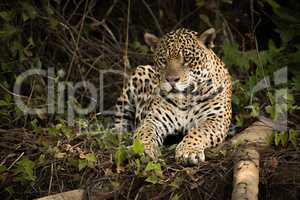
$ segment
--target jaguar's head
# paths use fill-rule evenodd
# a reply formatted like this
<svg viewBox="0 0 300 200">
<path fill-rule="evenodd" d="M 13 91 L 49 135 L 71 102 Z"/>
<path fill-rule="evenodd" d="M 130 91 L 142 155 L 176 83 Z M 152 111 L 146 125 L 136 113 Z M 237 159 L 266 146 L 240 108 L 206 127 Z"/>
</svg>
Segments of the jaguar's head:
<svg viewBox="0 0 300 200">
<path fill-rule="evenodd" d="M 205 67 L 207 50 L 206 43 L 209 47 L 213 47 L 213 41 L 215 38 L 215 29 L 211 28 L 200 34 L 197 32 L 185 29 L 181 29 L 171 32 L 160 38 L 159 38 L 154 35 L 149 33 L 145 33 L 144 38 L 146 43 L 150 46 L 153 51 L 155 68 L 160 72 L 161 78 L 160 83 L 161 90 L 168 93 L 173 92 L 184 92 L 188 90 L 195 90 L 195 84 L 199 79 L 202 69 Z"/>
</svg>

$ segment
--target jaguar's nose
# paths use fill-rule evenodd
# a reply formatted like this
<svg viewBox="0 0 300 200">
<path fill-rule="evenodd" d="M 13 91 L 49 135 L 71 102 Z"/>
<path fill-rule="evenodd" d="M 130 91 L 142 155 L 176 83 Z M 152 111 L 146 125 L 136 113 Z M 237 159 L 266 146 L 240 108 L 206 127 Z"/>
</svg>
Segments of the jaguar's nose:
<svg viewBox="0 0 300 200">
<path fill-rule="evenodd" d="M 180 79 L 181 78 L 177 75 L 168 75 L 167 74 L 166 79 L 170 84 L 174 84 L 177 83 Z"/>
</svg>

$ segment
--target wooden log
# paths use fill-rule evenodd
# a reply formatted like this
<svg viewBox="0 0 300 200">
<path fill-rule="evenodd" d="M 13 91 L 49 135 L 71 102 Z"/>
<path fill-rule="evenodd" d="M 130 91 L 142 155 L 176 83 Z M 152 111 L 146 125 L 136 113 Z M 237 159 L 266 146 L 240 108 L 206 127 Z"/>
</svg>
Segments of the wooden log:
<svg viewBox="0 0 300 200">
<path fill-rule="evenodd" d="M 83 200 L 87 199 L 85 197 L 85 191 L 82 189 L 76 189 L 78 190 L 74 190 L 66 192 L 60 193 L 53 195 L 48 196 L 36 199 L 34 200 Z"/>
<path fill-rule="evenodd" d="M 252 144 L 258 147 L 265 147 L 269 146 L 268 142 L 269 138 L 271 138 L 273 134 L 273 129 L 270 125 L 260 121 L 257 121 L 244 130 L 229 140 L 230 145 L 233 146 L 243 145 L 248 144 Z"/>
<path fill-rule="evenodd" d="M 234 163 L 233 185 L 232 200 L 238 200 L 242 199 L 253 200 L 258 200 L 259 184 L 259 162 L 260 156 L 258 150 L 259 148 L 268 146 L 268 140 L 272 135 L 272 128 L 264 123 L 259 121 L 257 121 L 249 127 L 228 141 L 230 146 L 240 146 L 236 151 Z"/>
<path fill-rule="evenodd" d="M 259 189 L 258 190 L 259 180 L 259 154 L 257 150 L 253 148 L 248 148 L 241 150 L 236 156 L 236 158 L 234 166 L 233 185 L 232 200 L 239 200 L 243 199 L 252 200 L 256 200 L 258 199 L 258 195 Z"/>
</svg>

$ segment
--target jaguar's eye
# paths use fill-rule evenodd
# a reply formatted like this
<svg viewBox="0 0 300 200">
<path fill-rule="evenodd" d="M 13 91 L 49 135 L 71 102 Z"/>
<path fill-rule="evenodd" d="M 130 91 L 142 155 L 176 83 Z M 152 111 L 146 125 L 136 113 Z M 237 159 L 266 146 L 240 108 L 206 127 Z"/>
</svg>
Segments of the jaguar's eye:
<svg viewBox="0 0 300 200">
<path fill-rule="evenodd" d="M 184 59 L 184 63 L 188 63 L 189 59 L 189 57 L 185 56 Z"/>
<path fill-rule="evenodd" d="M 187 63 L 191 62 L 192 61 L 194 57 L 190 52 L 186 52 L 184 55 L 184 62 Z"/>
</svg>

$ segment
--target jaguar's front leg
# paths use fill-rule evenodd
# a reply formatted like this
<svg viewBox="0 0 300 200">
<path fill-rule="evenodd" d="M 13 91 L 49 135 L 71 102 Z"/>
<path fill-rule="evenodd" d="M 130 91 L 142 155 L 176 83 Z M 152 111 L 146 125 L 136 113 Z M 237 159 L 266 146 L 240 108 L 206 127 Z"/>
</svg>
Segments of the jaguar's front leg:
<svg viewBox="0 0 300 200">
<path fill-rule="evenodd" d="M 206 148 L 213 147 L 222 142 L 224 139 L 229 128 L 221 120 L 220 122 L 213 120 L 208 120 L 198 128 L 192 128 L 179 144 L 176 148 L 176 152 L 175 156 L 176 160 L 182 163 L 187 164 L 192 164 L 194 165 L 199 163 L 205 161 L 205 156 L 204 151 Z"/>
<path fill-rule="evenodd" d="M 135 139 L 139 139 L 144 145 L 145 153 L 152 158 L 154 158 L 158 155 L 159 151 L 159 147 L 163 142 L 166 136 L 173 133 L 177 126 L 175 122 L 174 115 L 173 111 L 166 106 L 162 106 L 161 103 L 162 102 L 158 102 L 153 104 L 154 105 L 150 112 L 147 114 L 145 119 L 143 120 L 141 125 L 137 130 L 135 134 Z"/>
<path fill-rule="evenodd" d="M 140 140 L 143 144 L 144 146 L 144 150 L 147 155 L 153 159 L 159 154 L 159 152 L 158 148 L 160 144 L 160 141 L 162 141 L 162 136 L 157 134 L 157 129 L 158 129 L 156 124 L 152 122 L 153 121 L 149 118 L 148 120 L 144 120 L 144 122 L 140 128 L 136 131 L 135 135 L 135 139 L 136 139 Z"/>
</svg>

